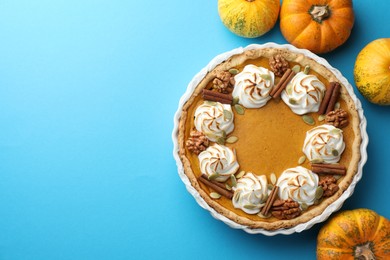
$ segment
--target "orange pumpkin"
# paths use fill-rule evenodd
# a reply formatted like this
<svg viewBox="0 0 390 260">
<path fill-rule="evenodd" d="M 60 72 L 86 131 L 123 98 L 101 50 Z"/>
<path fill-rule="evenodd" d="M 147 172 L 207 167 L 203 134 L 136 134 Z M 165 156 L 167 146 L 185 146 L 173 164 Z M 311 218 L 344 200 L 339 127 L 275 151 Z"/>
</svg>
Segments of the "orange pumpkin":
<svg viewBox="0 0 390 260">
<path fill-rule="evenodd" d="M 282 4 L 280 16 L 280 25 L 281 31 L 286 40 L 298 48 L 304 48 L 316 53 L 325 53 L 333 50 L 344 43 L 350 35 L 354 22 L 354 15 L 352 5 L 352 0 L 284 0 Z"/>
<path fill-rule="evenodd" d="M 317 241 L 317 256 L 318 260 L 325 259 L 390 259 L 390 221 L 371 210 L 365 209 L 355 209 L 357 210 L 345 211 L 340 213 L 334 217 L 320 230 Z"/>
</svg>

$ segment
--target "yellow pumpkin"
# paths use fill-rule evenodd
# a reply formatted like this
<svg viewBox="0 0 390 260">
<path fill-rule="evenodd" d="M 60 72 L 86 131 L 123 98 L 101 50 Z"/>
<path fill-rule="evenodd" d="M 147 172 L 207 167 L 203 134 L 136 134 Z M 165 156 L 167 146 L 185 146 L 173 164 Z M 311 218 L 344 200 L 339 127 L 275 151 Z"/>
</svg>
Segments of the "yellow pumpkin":
<svg viewBox="0 0 390 260">
<path fill-rule="evenodd" d="M 354 69 L 354 74 L 355 84 L 363 96 L 373 103 L 381 105 L 390 105 L 390 38 L 384 38 L 373 41 L 363 48 L 357 57 Z"/>
<path fill-rule="evenodd" d="M 218 0 L 218 9 L 219 15 L 223 23 L 229 30 L 238 35 L 249 38 L 259 37 L 269 31 L 275 24 L 279 14 L 280 4 L 280 0 Z"/>
<path fill-rule="evenodd" d="M 365 209 L 357 209 L 355 210 L 345 211 L 340 213 L 334 217 L 325 225 L 320 230 L 317 240 L 317 259 L 365 259 L 369 260 L 374 259 L 390 259 L 390 221 L 371 210 Z"/>
<path fill-rule="evenodd" d="M 344 43 L 349 38 L 354 22 L 354 15 L 352 5 L 352 0 L 283 0 L 280 16 L 280 27 L 283 35 L 287 41 L 299 48 L 304 48 L 316 53 L 325 53 L 331 51 Z"/>
</svg>

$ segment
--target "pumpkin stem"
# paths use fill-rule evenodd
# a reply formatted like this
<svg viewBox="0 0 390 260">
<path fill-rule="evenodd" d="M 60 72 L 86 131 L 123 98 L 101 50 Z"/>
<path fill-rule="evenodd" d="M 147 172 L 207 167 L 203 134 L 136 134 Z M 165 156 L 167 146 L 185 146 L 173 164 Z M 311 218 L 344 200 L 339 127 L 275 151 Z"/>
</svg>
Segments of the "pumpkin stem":
<svg viewBox="0 0 390 260">
<path fill-rule="evenodd" d="M 354 250 L 354 255 L 355 259 L 362 260 L 375 260 L 376 258 L 372 250 L 372 246 L 371 242 L 367 242 L 366 244 L 356 246 Z"/>
<path fill-rule="evenodd" d="M 312 5 L 310 9 L 309 8 L 309 13 L 312 17 L 312 19 L 319 23 L 322 23 L 322 21 L 327 19 L 330 15 L 330 11 L 328 6 L 326 5 Z"/>
<path fill-rule="evenodd" d="M 256 0 L 254 0 L 247 0 L 245 1 L 252 2 Z"/>
</svg>

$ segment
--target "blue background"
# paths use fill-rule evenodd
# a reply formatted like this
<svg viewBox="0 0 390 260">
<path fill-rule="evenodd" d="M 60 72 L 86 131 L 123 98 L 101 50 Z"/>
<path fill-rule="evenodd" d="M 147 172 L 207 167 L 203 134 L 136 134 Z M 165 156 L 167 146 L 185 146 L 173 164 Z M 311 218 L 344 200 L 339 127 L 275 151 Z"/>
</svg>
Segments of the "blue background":
<svg viewBox="0 0 390 260">
<path fill-rule="evenodd" d="M 316 237 L 322 223 L 299 234 L 271 237 L 252 235 L 228 227 L 197 205 L 178 176 L 175 162 L 172 156 L 172 142 L 173 116 L 180 98 L 191 78 L 216 55 L 240 46 L 267 42 L 286 43 L 277 24 L 272 31 L 258 39 L 244 39 L 230 33 L 220 22 L 215 1 L 35 0 L 3 0 L 0 6 L 0 259 L 164 259 L 168 258 L 241 259 L 315 259 Z M 369 145 L 368 150 L 369 158 L 361 181 L 342 209 L 370 208 L 389 218 L 390 146 L 390 107 L 380 107 L 369 103 L 356 93 L 362 102 L 368 122 Z M 390 5 L 387 0 L 369 1 L 354 1 L 356 20 L 351 37 L 341 48 L 323 56 L 353 84 L 353 66 L 358 52 L 372 40 L 390 36 L 388 9 Z"/>
</svg>

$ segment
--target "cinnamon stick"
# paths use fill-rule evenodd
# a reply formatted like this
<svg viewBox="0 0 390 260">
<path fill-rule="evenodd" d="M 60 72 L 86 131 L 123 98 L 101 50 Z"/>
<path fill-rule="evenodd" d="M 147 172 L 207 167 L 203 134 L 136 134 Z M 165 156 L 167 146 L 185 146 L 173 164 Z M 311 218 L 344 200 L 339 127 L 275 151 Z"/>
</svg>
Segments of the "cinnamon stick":
<svg viewBox="0 0 390 260">
<path fill-rule="evenodd" d="M 327 90 L 326 91 L 325 95 L 320 106 L 318 113 L 321 115 L 325 114 L 326 111 L 331 97 L 335 86 L 335 82 L 331 82 Z"/>
<path fill-rule="evenodd" d="M 233 193 L 215 184 L 209 180 L 203 177 L 199 177 L 198 179 L 207 186 L 211 188 L 220 194 L 224 196 L 229 199 L 232 199 L 233 195 Z"/>
<path fill-rule="evenodd" d="M 270 96 L 273 96 L 276 92 L 277 91 L 281 84 L 281 82 L 282 82 L 286 81 L 289 76 L 290 75 L 292 70 L 291 69 L 287 69 L 278 83 L 273 89 L 270 93 Z"/>
<path fill-rule="evenodd" d="M 226 104 L 231 104 L 233 99 L 232 95 L 231 94 L 227 94 L 221 93 L 215 91 L 204 89 L 203 88 L 202 95 L 203 99 L 211 101 L 214 101 Z"/>
<path fill-rule="evenodd" d="M 345 175 L 346 173 L 346 169 L 345 167 L 341 165 L 331 164 L 312 164 L 311 167 L 312 167 L 312 171 L 318 174 L 328 174 Z"/>
<path fill-rule="evenodd" d="M 224 189 L 226 189 L 225 185 L 219 182 L 214 180 L 210 180 L 206 174 L 202 174 L 201 177 L 204 178 L 214 184 Z"/>
<path fill-rule="evenodd" d="M 339 97 L 341 86 L 338 82 L 335 82 L 335 86 L 331 97 L 329 103 L 327 107 L 326 114 L 330 113 L 329 112 L 334 110 L 335 103 L 336 103 Z"/>
<path fill-rule="evenodd" d="M 287 86 L 292 79 L 295 75 L 295 72 L 291 71 L 291 72 L 286 80 L 283 82 L 282 83 L 278 88 L 276 92 L 273 96 L 273 98 L 276 98 L 280 96 L 282 92 Z"/>
<path fill-rule="evenodd" d="M 328 164 L 316 163 L 312 163 L 311 166 L 314 167 L 330 168 L 335 169 L 345 169 L 345 166 L 338 164 Z"/>
<path fill-rule="evenodd" d="M 266 216 L 271 208 L 273 204 L 276 199 L 277 193 L 278 193 L 278 189 L 279 187 L 275 185 L 271 191 L 267 200 L 264 207 L 262 208 L 261 213 L 262 215 Z"/>
</svg>

